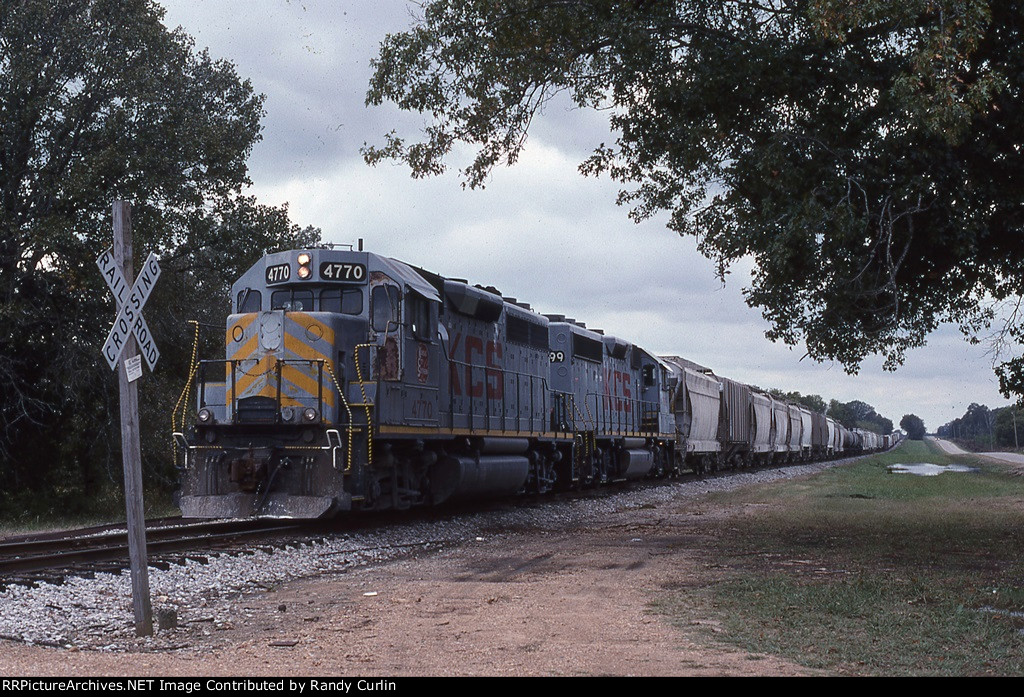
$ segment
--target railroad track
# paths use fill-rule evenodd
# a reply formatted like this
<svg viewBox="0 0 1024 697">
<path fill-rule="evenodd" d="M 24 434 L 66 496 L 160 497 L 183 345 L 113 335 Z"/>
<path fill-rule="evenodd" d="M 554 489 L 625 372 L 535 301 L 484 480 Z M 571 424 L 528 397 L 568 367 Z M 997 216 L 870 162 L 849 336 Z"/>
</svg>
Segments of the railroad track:
<svg viewBox="0 0 1024 697">
<path fill-rule="evenodd" d="M 102 526 L 93 528 L 12 538 L 0 541 L 0 587 L 15 584 L 33 585 L 39 581 L 62 582 L 68 576 L 87 575 L 97 572 L 117 572 L 128 567 L 128 536 L 124 526 Z M 279 543 L 283 539 L 309 526 L 295 521 L 268 521 L 246 520 L 216 521 L 189 521 L 181 519 L 162 519 L 147 522 L 147 555 L 150 566 L 161 568 L 193 558 L 200 560 L 211 552 L 226 552 L 269 540 Z"/>
<path fill-rule="evenodd" d="M 549 495 L 454 503 L 439 509 L 423 508 L 412 511 L 369 513 L 347 519 L 320 521 L 253 520 L 203 521 L 172 518 L 147 521 L 147 553 L 149 566 L 165 569 L 190 559 L 202 562 L 212 554 L 246 553 L 258 548 L 263 550 L 310 543 L 315 539 L 395 523 L 424 521 L 501 508 L 541 506 L 556 500 L 597 499 L 615 495 L 624 489 L 619 487 L 604 487 Z M 33 585 L 41 581 L 60 583 L 69 576 L 88 576 L 97 572 L 118 572 L 129 567 L 127 533 L 122 524 L 76 530 L 15 537 L 0 540 L 0 589 L 12 584 Z M 704 475 L 681 475 L 680 480 L 714 479 L 727 473 Z M 628 488 L 658 487 L 661 482 L 632 482 Z"/>
<path fill-rule="evenodd" d="M 598 499 L 621 492 L 621 487 L 599 487 L 551 494 L 457 502 L 436 509 L 427 507 L 406 511 L 371 512 L 348 519 L 311 521 L 240 519 L 224 521 L 172 518 L 147 520 L 147 558 L 149 567 L 165 569 L 190 559 L 202 562 L 212 554 L 246 553 L 256 548 L 269 549 L 288 545 L 307 544 L 315 538 L 398 523 L 435 520 L 490 510 L 539 506 L 559 500 Z M 0 589 L 12 584 L 33 585 L 39 582 L 62 583 L 66 577 L 87 576 L 100 572 L 116 573 L 129 568 L 127 532 L 123 523 L 74 530 L 25 535 L 0 539 Z M 632 487 L 660 486 L 658 482 L 629 482 Z"/>
</svg>

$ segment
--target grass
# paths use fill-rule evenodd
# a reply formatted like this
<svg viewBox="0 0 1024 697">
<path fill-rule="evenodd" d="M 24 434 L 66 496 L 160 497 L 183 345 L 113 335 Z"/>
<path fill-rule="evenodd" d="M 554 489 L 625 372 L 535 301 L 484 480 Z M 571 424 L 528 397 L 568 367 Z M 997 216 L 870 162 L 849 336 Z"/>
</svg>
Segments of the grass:
<svg viewBox="0 0 1024 697">
<path fill-rule="evenodd" d="M 126 518 L 124 498 L 121 491 L 110 488 L 87 503 L 78 501 L 75 506 L 57 506 L 41 507 L 37 498 L 19 505 L 18 501 L 7 501 L 0 511 L 0 538 L 16 535 L 71 529 L 124 522 Z M 180 515 L 180 511 L 171 504 L 167 495 L 160 491 L 147 491 L 144 495 L 145 516 L 149 518 L 168 517 Z"/>
<path fill-rule="evenodd" d="M 977 474 L 943 474 L 937 477 L 889 474 L 886 466 L 898 462 L 966 463 L 965 457 L 950 458 L 919 442 L 908 442 L 892 453 L 866 458 L 850 466 L 832 468 L 810 479 L 784 482 L 715 496 L 716 504 L 737 510 L 726 528 L 718 530 L 708 552 L 724 570 L 719 581 L 704 589 L 674 592 L 657 603 L 658 609 L 684 625 L 695 612 L 718 615 L 727 640 L 747 650 L 783 656 L 808 667 L 840 674 L 883 675 L 1024 675 L 1024 619 L 1010 614 L 1024 611 L 1024 481 L 1000 466 L 986 466 Z"/>
</svg>

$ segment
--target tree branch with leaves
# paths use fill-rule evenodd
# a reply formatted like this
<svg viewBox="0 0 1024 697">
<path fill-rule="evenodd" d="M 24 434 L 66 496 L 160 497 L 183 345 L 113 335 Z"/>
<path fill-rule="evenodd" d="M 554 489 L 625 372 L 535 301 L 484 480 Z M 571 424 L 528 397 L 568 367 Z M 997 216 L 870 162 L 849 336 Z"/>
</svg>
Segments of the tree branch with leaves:
<svg viewBox="0 0 1024 697">
<path fill-rule="evenodd" d="M 390 101 L 429 120 L 418 142 L 393 132 L 362 151 L 368 164 L 396 158 L 418 176 L 441 174 L 458 142 L 476 147 L 476 156 L 461 172 L 467 187 L 484 186 L 493 167 L 516 163 L 533 120 L 554 94 L 566 93 L 579 108 L 607 110 L 616 142 L 598 144 L 579 170 L 586 175 L 607 175 L 623 184 L 618 200 L 638 222 L 667 211 L 671 230 L 698 238 L 700 252 L 716 262 L 723 278 L 736 260 L 750 257 L 756 266 L 744 297 L 770 321 L 769 339 L 805 346 L 811 358 L 838 361 L 854 373 L 867 355 L 882 354 L 892 370 L 941 323 L 954 323 L 974 338 L 993 321 L 992 302 L 1024 295 L 1024 200 L 1018 193 L 1024 177 L 1024 3 L 1019 0 L 808 0 L 550 1 L 430 0 L 410 30 L 387 36 L 374 63 L 367 104 Z M 1010 358 L 1001 370 L 1003 392 L 1024 394 L 1024 362 Z"/>
</svg>

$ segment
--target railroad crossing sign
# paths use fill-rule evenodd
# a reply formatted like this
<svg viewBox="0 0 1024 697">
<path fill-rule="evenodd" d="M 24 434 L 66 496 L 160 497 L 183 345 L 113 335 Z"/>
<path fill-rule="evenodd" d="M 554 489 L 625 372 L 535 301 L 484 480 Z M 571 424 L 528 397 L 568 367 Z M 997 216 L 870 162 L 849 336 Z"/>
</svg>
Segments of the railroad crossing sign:
<svg viewBox="0 0 1024 697">
<path fill-rule="evenodd" d="M 138 401 L 138 386 L 135 380 L 142 374 L 141 357 L 136 353 L 135 344 L 139 344 L 152 370 L 159 356 L 141 313 L 142 308 L 149 296 L 160 272 L 155 255 L 150 254 L 130 291 L 125 295 L 128 287 L 125 276 L 133 273 L 133 264 L 130 205 L 127 201 L 114 201 L 112 210 L 114 253 L 106 252 L 97 259 L 97 263 L 120 309 L 103 349 L 104 356 L 118 375 L 124 482 L 129 554 L 131 565 L 132 600 L 137 636 L 152 635 L 152 610 L 149 587 L 145 532 Z M 115 370 L 119 359 L 126 348 L 129 354 L 123 371 Z M 132 332 L 138 339 L 138 343 L 132 338 Z"/>
<path fill-rule="evenodd" d="M 97 258 L 96 262 L 114 298 L 119 310 L 112 328 L 103 347 L 102 352 L 112 370 L 116 370 L 117 363 L 129 335 L 134 334 L 141 352 L 152 372 L 159 358 L 159 352 L 146 322 L 142 314 L 142 309 L 149 297 L 161 271 L 156 254 L 150 253 L 133 286 L 129 289 L 125 278 L 115 262 L 112 247 L 104 252 Z"/>
</svg>

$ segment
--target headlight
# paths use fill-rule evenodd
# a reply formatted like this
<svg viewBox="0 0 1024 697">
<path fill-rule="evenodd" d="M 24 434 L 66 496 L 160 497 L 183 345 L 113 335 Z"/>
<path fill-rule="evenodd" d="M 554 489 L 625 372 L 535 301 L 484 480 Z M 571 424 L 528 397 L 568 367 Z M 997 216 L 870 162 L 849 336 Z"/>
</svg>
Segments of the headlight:
<svg viewBox="0 0 1024 697">
<path fill-rule="evenodd" d="M 208 409 L 204 408 L 199 411 L 197 415 L 197 419 L 200 423 L 204 424 L 213 423 L 213 413 Z"/>
<path fill-rule="evenodd" d="M 312 422 L 316 420 L 318 416 L 317 410 L 313 408 L 306 408 L 303 413 L 303 418 L 308 422 Z"/>
<path fill-rule="evenodd" d="M 300 279 L 304 280 L 310 278 L 312 274 L 311 263 L 312 259 L 310 253 L 300 253 L 297 258 L 298 264 L 297 274 Z"/>
</svg>

